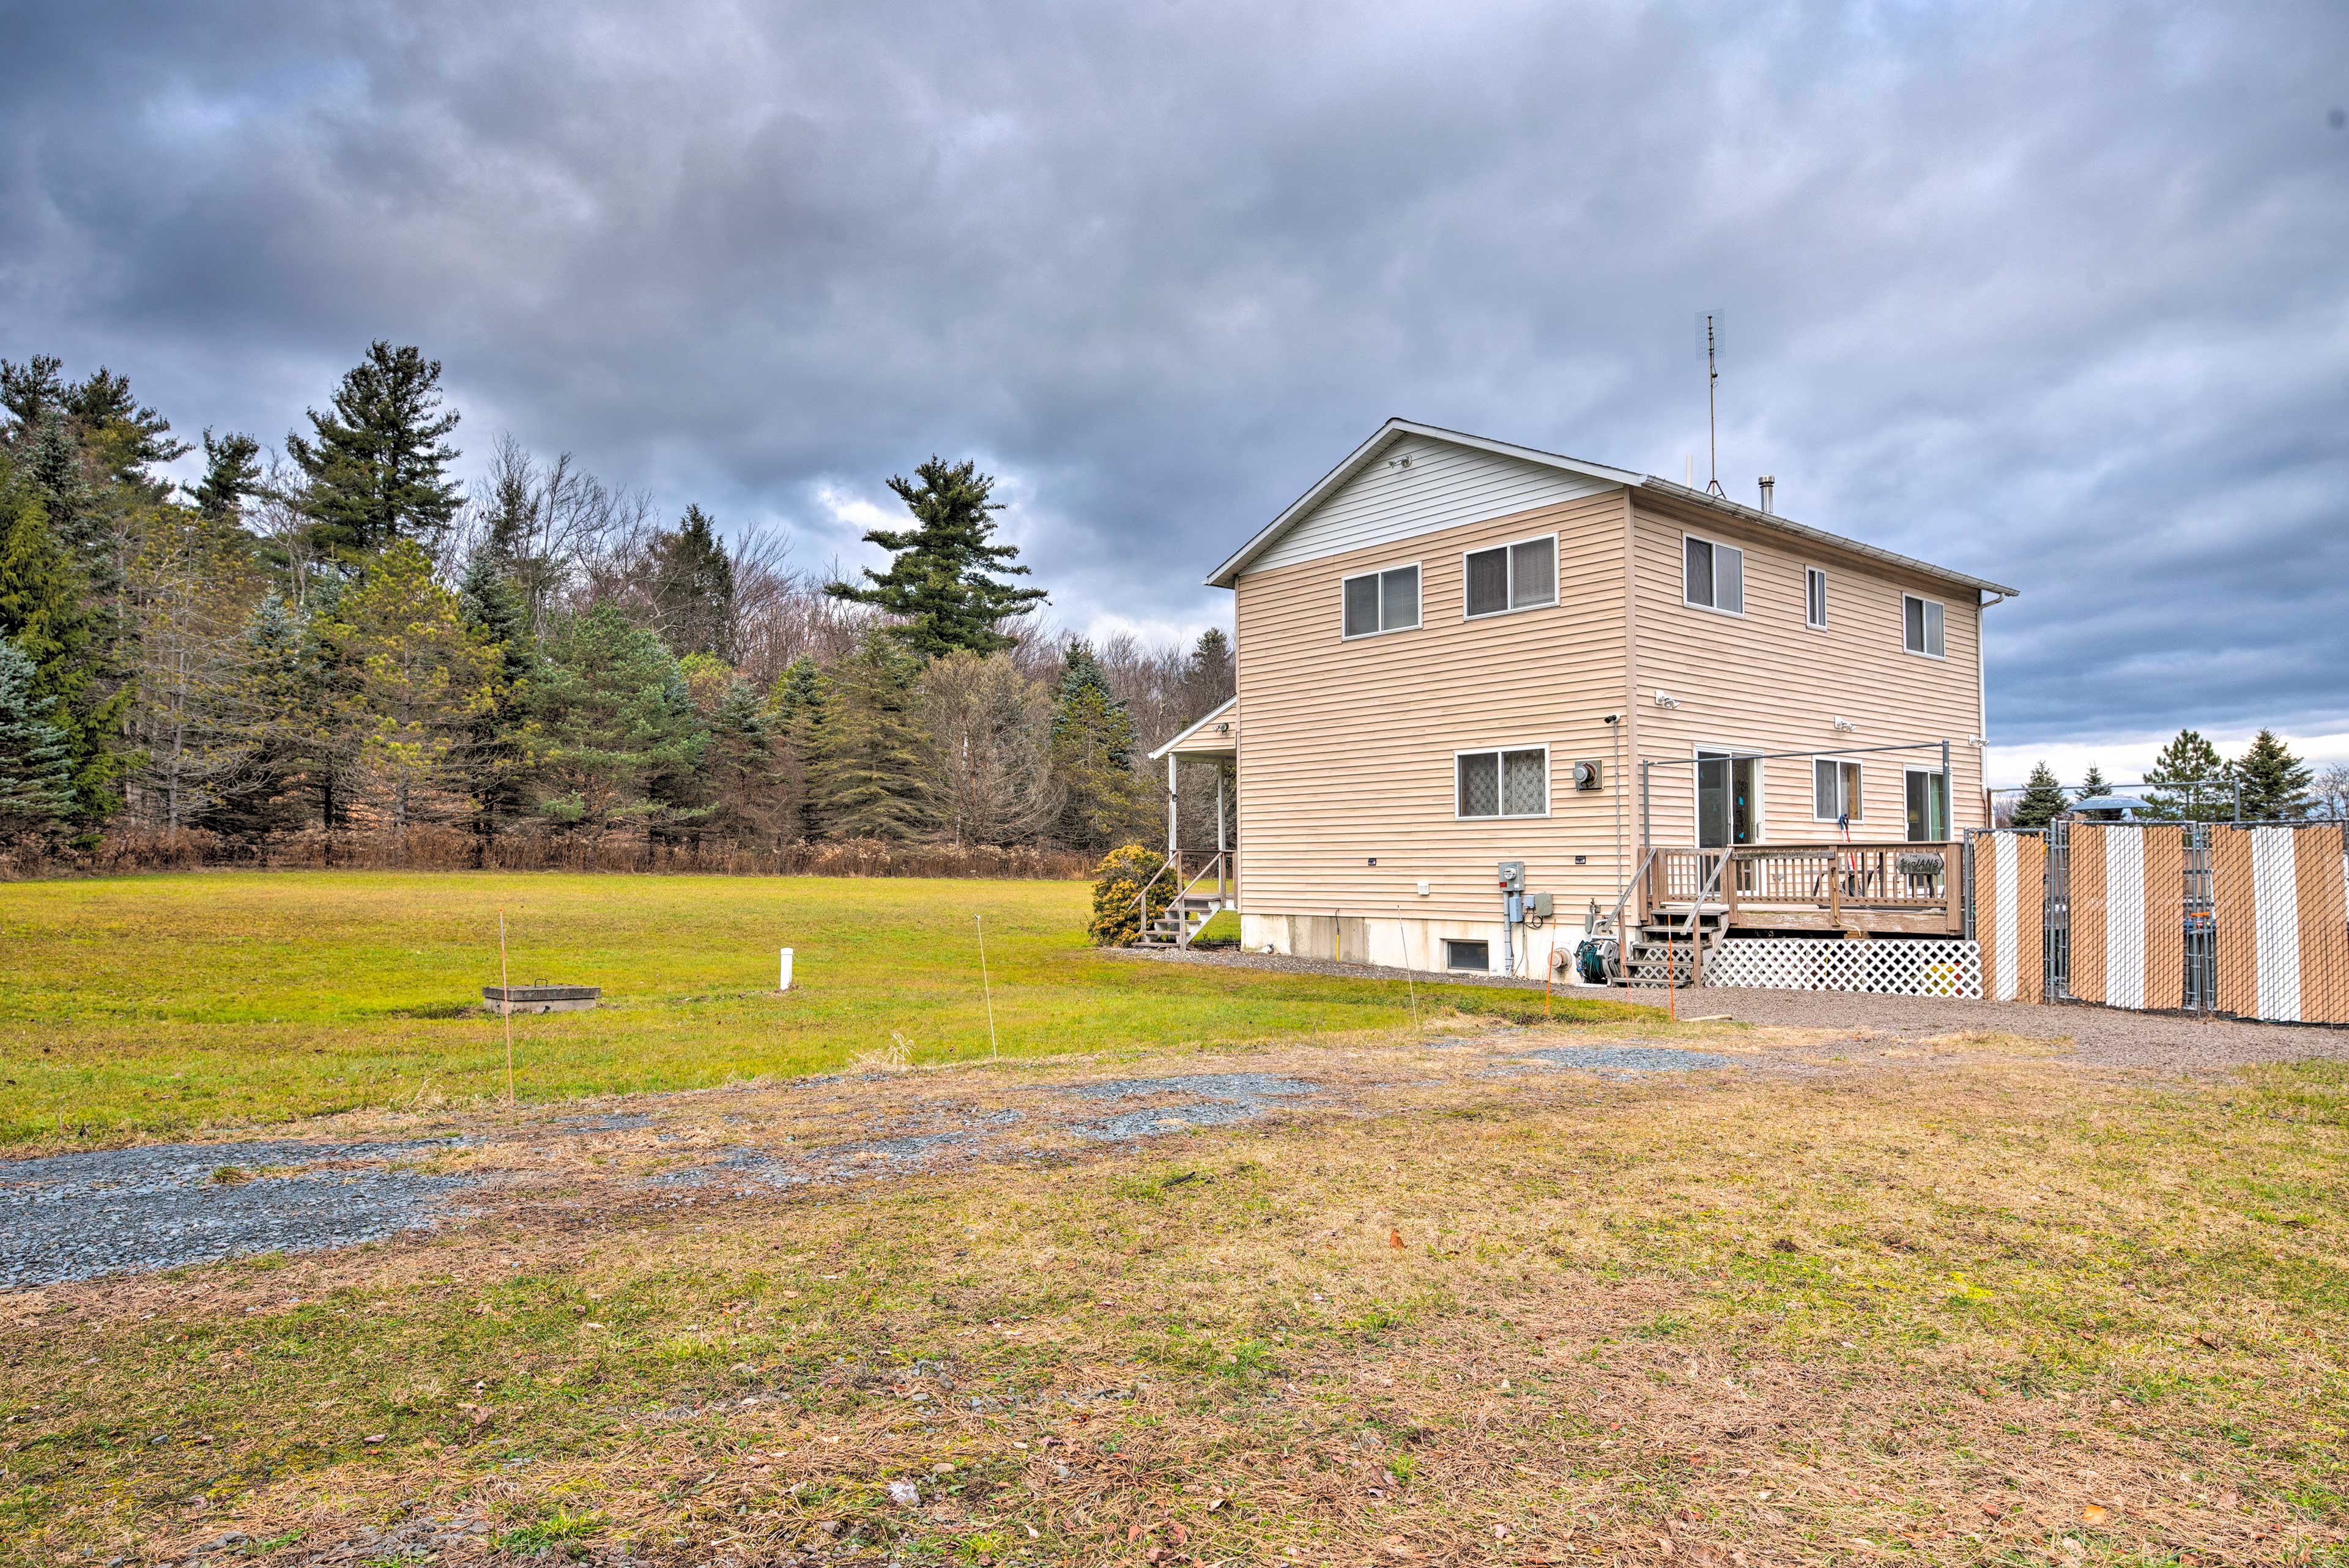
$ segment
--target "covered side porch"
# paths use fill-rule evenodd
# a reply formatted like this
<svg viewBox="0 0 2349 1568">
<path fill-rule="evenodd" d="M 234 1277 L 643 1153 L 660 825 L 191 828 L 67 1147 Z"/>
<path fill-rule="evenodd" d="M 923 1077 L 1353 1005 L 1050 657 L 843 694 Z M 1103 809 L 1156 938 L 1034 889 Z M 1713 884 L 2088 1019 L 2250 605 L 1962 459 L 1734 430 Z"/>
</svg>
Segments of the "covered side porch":
<svg viewBox="0 0 2349 1568">
<path fill-rule="evenodd" d="M 1238 908 L 1239 888 L 1237 854 L 1230 822 L 1240 722 L 1238 701 L 1234 696 L 1148 754 L 1152 761 L 1163 761 L 1165 768 L 1166 867 L 1143 888 L 1141 898 L 1145 913 L 1169 878 L 1174 890 L 1163 913 L 1143 921 L 1139 945 L 1185 948 L 1216 912 Z M 1185 780 L 1201 771 L 1203 764 L 1213 769 L 1213 848 L 1183 848 L 1184 827 L 1183 799 Z"/>
</svg>

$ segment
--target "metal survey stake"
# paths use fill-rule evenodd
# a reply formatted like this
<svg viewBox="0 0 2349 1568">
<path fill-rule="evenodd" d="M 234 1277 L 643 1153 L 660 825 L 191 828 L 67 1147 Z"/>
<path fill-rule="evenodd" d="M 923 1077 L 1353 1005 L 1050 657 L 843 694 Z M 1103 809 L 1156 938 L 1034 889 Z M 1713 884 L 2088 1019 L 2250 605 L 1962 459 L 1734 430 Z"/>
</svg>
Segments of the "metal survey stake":
<svg viewBox="0 0 2349 1568">
<path fill-rule="evenodd" d="M 973 914 L 978 929 L 978 950 L 982 972 L 983 995 L 985 996 L 990 1039 L 990 1060 L 999 1060 L 999 1054 L 991 1002 L 991 986 L 988 977 L 984 946 L 983 916 Z"/>
<path fill-rule="evenodd" d="M 508 968 L 505 918 L 502 909 L 499 913 L 499 925 L 501 961 L 501 1012 L 503 1020 L 509 1108 L 514 1105 L 514 1079 L 511 1022 L 512 1001 Z"/>
</svg>

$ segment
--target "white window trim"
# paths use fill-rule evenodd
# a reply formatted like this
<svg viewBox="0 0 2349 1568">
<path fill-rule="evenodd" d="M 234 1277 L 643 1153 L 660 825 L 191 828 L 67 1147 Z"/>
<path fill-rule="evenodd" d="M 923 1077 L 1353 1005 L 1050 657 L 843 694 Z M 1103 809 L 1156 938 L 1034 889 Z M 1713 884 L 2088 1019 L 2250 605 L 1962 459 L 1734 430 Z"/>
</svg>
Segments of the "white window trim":
<svg viewBox="0 0 2349 1568">
<path fill-rule="evenodd" d="M 1559 534 L 1554 532 L 1547 535 L 1537 535 L 1464 550 L 1461 553 L 1463 621 L 1496 618 L 1503 616 L 1557 607 L 1560 602 L 1559 578 L 1562 568 L 1561 553 L 1558 547 Z M 1466 601 L 1467 561 L 1470 556 L 1497 550 L 1504 552 L 1508 574 L 1507 593 L 1514 599 L 1514 548 L 1519 545 L 1539 541 L 1547 537 L 1552 545 L 1552 599 L 1544 603 L 1521 606 L 1510 605 L 1501 609 L 1474 614 L 1469 613 Z"/>
<path fill-rule="evenodd" d="M 1537 820 L 1550 817 L 1554 802 L 1554 781 L 1551 770 L 1550 748 L 1547 742 L 1495 744 L 1456 749 L 1452 755 L 1453 764 L 1451 776 L 1454 795 L 1454 820 L 1463 823 L 1481 823 Z M 1544 809 L 1538 813 L 1497 813 L 1487 815 L 1465 815 L 1461 810 L 1458 763 L 1464 756 L 1518 753 L 1538 751 L 1543 756 L 1545 788 Z M 1505 780 L 1496 778 L 1496 788 L 1506 791 Z"/>
<path fill-rule="evenodd" d="M 1947 639 L 1948 617 L 1946 601 L 1931 599 L 1920 595 L 1903 591 L 1902 597 L 1902 640 L 1904 654 L 1945 661 Z M 1940 607 L 1943 630 L 1943 652 L 1936 653 L 1919 649 L 1909 649 L 1906 639 L 1906 605 L 1911 601 Z"/>
<path fill-rule="evenodd" d="M 1827 597 L 1827 573 L 1824 568 L 1808 566 L 1805 566 L 1805 625 L 1809 629 L 1825 630 L 1828 628 Z M 1811 604 L 1810 587 L 1815 576 L 1819 586 L 1819 619 L 1814 620 L 1810 617 Z"/>
<path fill-rule="evenodd" d="M 1412 560 L 1345 574 L 1340 578 L 1340 616 L 1341 641 L 1361 640 L 1402 632 L 1424 629 L 1425 624 L 1426 579 L 1423 561 Z M 1381 628 L 1371 632 L 1350 633 L 1345 632 L 1345 588 L 1347 584 L 1363 577 L 1381 577 L 1386 573 L 1409 567 L 1418 572 L 1418 618 L 1410 627 Z M 1383 611 L 1383 598 L 1381 590 L 1381 619 Z"/>
<path fill-rule="evenodd" d="M 1743 600 L 1745 583 L 1744 566 L 1749 553 L 1744 545 L 1683 529 L 1682 535 L 1682 600 L 1683 607 L 1733 618 L 1747 618 L 1746 609 L 1728 610 L 1693 601 L 1689 597 L 1686 545 L 1691 538 L 1704 543 L 1717 551 L 1725 548 L 1738 552 L 1741 558 L 1741 589 Z M 1714 587 L 1718 587 L 1717 556 Z"/>
<path fill-rule="evenodd" d="M 1696 844 L 1701 836 L 1701 804 L 1698 777 L 1702 759 L 1706 753 L 1735 758 L 1763 759 L 1765 753 L 1722 742 L 1699 741 L 1692 743 L 1691 845 Z M 1756 846 L 1769 842 L 1766 805 L 1767 765 L 1757 765 L 1754 771 L 1756 837 L 1747 846 Z"/>
<path fill-rule="evenodd" d="M 1819 762 L 1829 762 L 1855 768 L 1858 773 L 1854 797 L 1863 807 L 1866 779 L 1865 764 L 1861 760 L 1833 753 L 1815 753 L 1811 758 L 1812 767 L 1813 822 L 1834 825 L 1841 819 L 1837 816 L 1822 816 L 1817 814 L 1816 766 Z M 1865 820 L 1864 810 L 1852 814 L 1852 821 L 1857 823 Z"/>
</svg>

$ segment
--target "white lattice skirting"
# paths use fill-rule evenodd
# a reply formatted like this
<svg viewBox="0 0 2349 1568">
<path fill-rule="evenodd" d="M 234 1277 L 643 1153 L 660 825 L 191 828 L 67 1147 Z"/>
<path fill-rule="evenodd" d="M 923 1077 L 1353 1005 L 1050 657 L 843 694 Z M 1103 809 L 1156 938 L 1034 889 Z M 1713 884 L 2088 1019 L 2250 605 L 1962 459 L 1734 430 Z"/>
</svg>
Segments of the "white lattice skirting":
<svg viewBox="0 0 2349 1568">
<path fill-rule="evenodd" d="M 1708 985 L 1810 991 L 1831 991 L 1980 999 L 1982 993 L 1981 951 L 1977 941 L 1961 940 L 1861 940 L 1777 938 L 1729 939 L 1706 955 L 1703 979 Z"/>
</svg>

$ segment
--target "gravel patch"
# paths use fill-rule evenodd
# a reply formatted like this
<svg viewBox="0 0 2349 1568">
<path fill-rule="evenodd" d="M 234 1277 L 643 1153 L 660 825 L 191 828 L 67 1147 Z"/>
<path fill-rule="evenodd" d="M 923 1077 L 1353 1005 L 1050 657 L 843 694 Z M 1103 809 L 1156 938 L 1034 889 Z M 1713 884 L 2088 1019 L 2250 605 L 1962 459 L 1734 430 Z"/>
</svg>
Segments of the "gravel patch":
<svg viewBox="0 0 2349 1568">
<path fill-rule="evenodd" d="M 1562 1046 L 1540 1048 L 1524 1053 L 1524 1058 L 1566 1068 L 1609 1075 L 1705 1070 L 1743 1065 L 1734 1059 L 1716 1054 L 1636 1044 L 1624 1045 Z"/>
<path fill-rule="evenodd" d="M 1919 1038 L 1974 1031 L 2071 1040 L 2075 1060 L 2083 1065 L 2164 1072 L 2218 1071 L 2245 1065 L 2315 1058 L 2349 1059 L 2349 1031 L 2129 1012 L 2085 1004 L 2039 1004 L 1914 997 L 1707 987 L 1681 996 L 1682 1015 L 1725 1015 L 1745 1024 L 1859 1030 Z"/>
<path fill-rule="evenodd" d="M 474 1182 L 471 1177 L 394 1168 L 395 1162 L 448 1149 L 457 1139 L 326 1145 L 285 1140 L 149 1146 L 0 1163 L 0 1287 L 57 1283 L 117 1272 L 162 1269 L 258 1252 L 307 1251 L 348 1246 L 430 1226 L 440 1199 Z"/>
<path fill-rule="evenodd" d="M 1154 1078 L 1116 1080 L 1061 1085 L 1057 1092 L 1081 1099 L 1112 1101 L 1155 1094 L 1181 1094 L 1223 1101 L 1259 1105 L 1272 1099 L 1312 1096 L 1319 1091 L 1319 1085 L 1306 1080 L 1254 1073 L 1211 1075 L 1178 1075 Z"/>
</svg>

